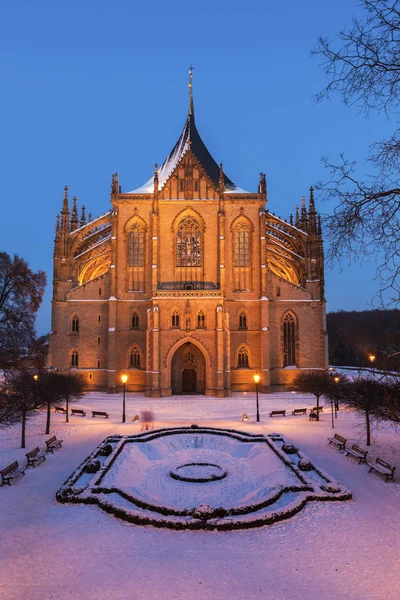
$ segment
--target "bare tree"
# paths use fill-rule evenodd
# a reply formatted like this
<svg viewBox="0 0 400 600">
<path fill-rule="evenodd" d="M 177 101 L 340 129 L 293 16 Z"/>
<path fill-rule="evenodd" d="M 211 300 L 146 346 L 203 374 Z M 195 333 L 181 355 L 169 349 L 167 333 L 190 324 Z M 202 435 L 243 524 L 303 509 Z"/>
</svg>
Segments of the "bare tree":
<svg viewBox="0 0 400 600">
<path fill-rule="evenodd" d="M 32 272 L 27 263 L 23 259 L 16 255 L 12 258 L 6 252 L 0 252 L 0 368 L 13 366 L 22 353 L 29 349 L 35 337 L 34 324 L 35 316 L 41 302 L 46 283 L 46 274 L 42 271 Z"/>
<path fill-rule="evenodd" d="M 358 260 L 372 256 L 376 257 L 376 276 L 379 283 L 378 297 L 382 305 L 398 304 L 400 297 L 400 182 L 399 178 L 400 156 L 400 129 L 396 127 L 390 137 L 376 142 L 369 148 L 369 163 L 373 169 L 373 175 L 361 180 L 356 173 L 356 162 L 342 155 L 339 163 L 323 160 L 330 173 L 329 179 L 318 186 L 323 199 L 332 199 L 338 203 L 332 215 L 327 217 L 325 222 L 331 241 L 328 257 L 331 261 L 345 257 Z M 327 38 L 321 37 L 312 53 L 322 59 L 322 66 L 329 78 L 329 84 L 317 95 L 318 99 L 328 98 L 334 93 L 339 93 L 346 104 L 354 105 L 367 114 L 371 111 L 384 112 L 389 119 L 398 112 L 400 95 L 400 5 L 398 0 L 360 0 L 360 5 L 364 10 L 362 18 L 354 18 L 350 27 L 342 30 L 339 35 L 340 42 L 337 48 Z"/>
<path fill-rule="evenodd" d="M 21 422 L 21 448 L 25 448 L 25 442 L 26 424 L 27 420 L 40 405 L 36 387 L 32 374 L 26 371 L 15 371 L 8 374 L 6 380 L 0 388 L 0 426 L 14 425 Z"/>
<path fill-rule="evenodd" d="M 296 390 L 314 395 L 316 398 L 317 416 L 317 420 L 319 420 L 319 403 L 320 397 L 326 393 L 332 385 L 332 379 L 326 370 L 319 372 L 300 372 L 296 377 L 294 381 L 294 386 Z"/>
<path fill-rule="evenodd" d="M 370 447 L 371 441 L 371 423 L 373 418 L 378 417 L 380 409 L 384 402 L 384 386 L 381 382 L 370 376 L 359 375 L 353 380 L 338 386 L 338 394 L 342 403 L 362 414 L 365 418 L 366 434 L 366 445 Z"/>
<path fill-rule="evenodd" d="M 58 387 L 58 397 L 66 401 L 66 422 L 69 422 L 69 403 L 77 400 L 83 396 L 84 392 L 84 385 L 81 378 L 74 374 L 68 373 L 57 373 Z"/>
</svg>

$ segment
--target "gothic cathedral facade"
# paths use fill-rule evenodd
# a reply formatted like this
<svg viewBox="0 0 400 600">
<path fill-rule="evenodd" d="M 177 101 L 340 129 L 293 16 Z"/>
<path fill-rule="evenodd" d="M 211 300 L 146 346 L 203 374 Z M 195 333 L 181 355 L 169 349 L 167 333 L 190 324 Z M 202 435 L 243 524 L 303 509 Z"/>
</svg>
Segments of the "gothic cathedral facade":
<svg viewBox="0 0 400 600">
<path fill-rule="evenodd" d="M 86 218 L 84 206 L 79 216 L 75 197 L 70 211 L 68 193 L 65 187 L 62 210 L 56 226 L 52 315 L 49 367 L 79 372 L 89 389 L 118 390 L 123 374 L 128 375 L 127 390 L 144 392 L 153 397 L 187 393 L 226 396 L 234 392 L 254 389 L 253 375 L 260 374 L 260 391 L 267 392 L 279 386 L 290 386 L 297 371 L 327 368 L 327 340 L 324 289 L 323 249 L 320 219 L 315 208 L 312 187 L 308 205 L 303 197 L 301 209 L 287 222 L 268 211 L 265 174 L 260 175 L 257 192 L 250 193 L 237 187 L 210 155 L 196 128 L 190 82 L 189 111 L 181 136 L 161 168 L 156 165 L 153 178 L 140 188 L 130 192 L 122 192 L 116 173 L 112 178 L 110 211 L 96 219 Z"/>
</svg>

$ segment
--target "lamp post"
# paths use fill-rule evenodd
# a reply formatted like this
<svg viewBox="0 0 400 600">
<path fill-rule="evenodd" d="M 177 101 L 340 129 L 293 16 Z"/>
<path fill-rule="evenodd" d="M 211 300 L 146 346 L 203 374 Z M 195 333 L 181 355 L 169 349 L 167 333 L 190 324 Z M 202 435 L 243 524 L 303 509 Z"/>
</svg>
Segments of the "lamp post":
<svg viewBox="0 0 400 600">
<path fill-rule="evenodd" d="M 125 374 L 121 376 L 121 380 L 123 384 L 123 403 L 122 422 L 125 423 L 126 421 L 125 400 L 126 392 L 126 383 L 128 379 L 128 376 Z"/>
<path fill-rule="evenodd" d="M 257 411 L 256 420 L 258 422 L 260 421 L 259 410 L 259 409 L 258 388 L 260 380 L 260 376 L 259 374 L 255 374 L 253 378 L 254 381 L 256 386 L 256 407 Z"/>
<path fill-rule="evenodd" d="M 337 418 L 337 411 L 339 410 L 339 406 L 338 397 L 336 397 L 335 400 L 335 418 Z M 337 374 L 334 378 L 334 381 L 335 385 L 338 385 L 340 381 L 340 378 Z"/>
<path fill-rule="evenodd" d="M 373 353 L 369 353 L 368 358 L 372 366 L 372 376 L 374 376 L 374 370 L 373 366 L 375 359 L 376 361 L 376 357 Z"/>
</svg>

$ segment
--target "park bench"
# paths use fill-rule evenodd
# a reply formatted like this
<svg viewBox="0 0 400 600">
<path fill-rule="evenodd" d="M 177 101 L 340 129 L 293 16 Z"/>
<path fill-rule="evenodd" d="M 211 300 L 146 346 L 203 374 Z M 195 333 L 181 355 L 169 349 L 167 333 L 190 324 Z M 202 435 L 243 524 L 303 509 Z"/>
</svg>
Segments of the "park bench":
<svg viewBox="0 0 400 600">
<path fill-rule="evenodd" d="M 61 407 L 57 406 L 55 406 L 54 409 L 55 412 L 58 413 L 66 414 L 66 408 Z"/>
<path fill-rule="evenodd" d="M 347 441 L 347 439 L 335 433 L 333 438 L 328 438 L 329 442 L 329 446 L 332 443 L 339 446 L 339 449 L 345 449 L 345 445 Z"/>
<path fill-rule="evenodd" d="M 303 408 L 301 409 L 295 409 L 292 411 L 292 415 L 306 415 L 307 413 L 307 408 Z"/>
<path fill-rule="evenodd" d="M 349 454 L 359 459 L 359 464 L 363 463 L 361 462 L 366 462 L 366 457 L 368 453 L 368 451 L 361 448 L 355 444 L 354 443 L 351 447 L 346 450 L 346 455 L 348 456 Z"/>
<path fill-rule="evenodd" d="M 8 485 L 11 485 L 11 480 L 21 474 L 25 475 L 25 467 L 19 467 L 19 463 L 16 461 L 11 464 L 0 471 L 2 478 L 1 487 L 4 483 L 8 483 Z"/>
<path fill-rule="evenodd" d="M 45 460 L 46 459 L 45 455 L 47 451 L 40 451 L 39 447 L 36 447 L 36 448 L 32 450 L 26 454 L 27 460 L 27 467 L 31 466 L 35 467 L 35 463 L 41 460 Z"/>
<path fill-rule="evenodd" d="M 369 472 L 371 472 L 371 470 L 375 470 L 385 475 L 386 477 L 386 482 L 389 478 L 393 480 L 394 476 L 395 467 L 391 465 L 385 461 L 377 457 L 375 463 L 367 463 L 369 467 L 370 467 Z"/>
<path fill-rule="evenodd" d="M 80 416 L 86 416 L 86 412 L 84 410 L 80 409 L 71 409 L 71 416 L 75 416 L 73 415 Z"/>
<path fill-rule="evenodd" d="M 54 450 L 62 446 L 62 444 L 63 440 L 57 440 L 56 436 L 52 436 L 49 440 L 46 440 L 47 452 L 51 451 L 53 454 Z"/>
<path fill-rule="evenodd" d="M 109 418 L 109 414 L 107 412 L 103 411 L 92 411 L 92 418 L 97 417 L 95 416 L 100 416 L 105 418 Z"/>
<path fill-rule="evenodd" d="M 312 412 L 323 412 L 323 406 L 318 406 L 320 407 L 314 407 L 312 408 Z"/>
<path fill-rule="evenodd" d="M 286 410 L 274 410 L 276 411 L 271 411 L 269 414 L 270 417 L 279 416 L 286 416 Z"/>
</svg>

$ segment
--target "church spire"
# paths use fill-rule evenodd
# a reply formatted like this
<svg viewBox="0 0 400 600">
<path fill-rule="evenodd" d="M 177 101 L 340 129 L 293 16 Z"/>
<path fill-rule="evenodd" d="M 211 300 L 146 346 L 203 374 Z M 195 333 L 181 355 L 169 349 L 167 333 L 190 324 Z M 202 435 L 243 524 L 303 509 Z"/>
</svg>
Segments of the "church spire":
<svg viewBox="0 0 400 600">
<path fill-rule="evenodd" d="M 61 214 L 61 227 L 62 231 L 64 234 L 68 234 L 70 230 L 69 216 L 70 216 L 69 208 L 68 195 L 68 188 L 66 185 L 64 188 L 64 193 L 62 209 Z"/>
<path fill-rule="evenodd" d="M 194 111 L 193 94 L 192 87 L 193 71 L 194 67 L 190 64 L 189 71 L 189 81 L 188 85 L 189 91 L 189 106 L 188 115 L 192 117 L 192 118 L 194 122 Z"/>
<path fill-rule="evenodd" d="M 77 199 L 76 195 L 73 198 L 73 206 L 71 215 L 70 230 L 73 231 L 77 229 L 79 220 L 78 218 Z"/>
</svg>

